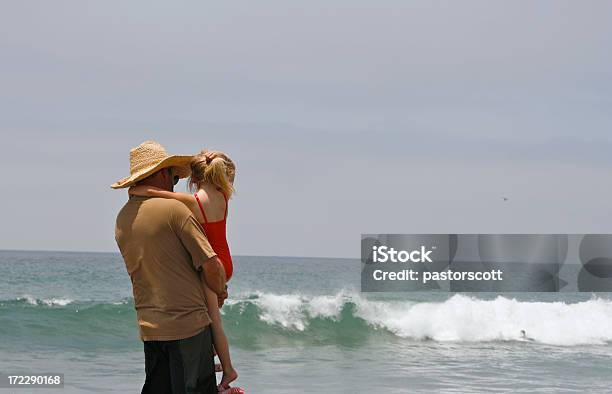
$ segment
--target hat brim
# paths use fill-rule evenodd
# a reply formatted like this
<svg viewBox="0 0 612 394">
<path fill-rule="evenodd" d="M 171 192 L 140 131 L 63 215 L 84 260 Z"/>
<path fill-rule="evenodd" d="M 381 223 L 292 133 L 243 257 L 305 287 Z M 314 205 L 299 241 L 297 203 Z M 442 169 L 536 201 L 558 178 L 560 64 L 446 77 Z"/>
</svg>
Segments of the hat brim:
<svg viewBox="0 0 612 394">
<path fill-rule="evenodd" d="M 146 178 L 156 172 L 164 168 L 175 167 L 176 169 L 176 174 L 181 178 L 186 178 L 191 174 L 190 165 L 193 156 L 177 155 L 169 156 L 154 166 L 149 167 L 118 181 L 111 185 L 111 188 L 116 189 L 131 187 L 132 186 L 139 181 Z"/>
</svg>

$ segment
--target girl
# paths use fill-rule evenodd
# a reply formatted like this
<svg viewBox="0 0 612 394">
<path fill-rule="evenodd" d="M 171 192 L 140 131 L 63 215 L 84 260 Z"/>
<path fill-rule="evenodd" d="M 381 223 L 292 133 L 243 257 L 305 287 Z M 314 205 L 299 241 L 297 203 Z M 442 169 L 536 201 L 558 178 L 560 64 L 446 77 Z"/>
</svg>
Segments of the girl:
<svg viewBox="0 0 612 394">
<path fill-rule="evenodd" d="M 170 192 L 158 188 L 146 186 L 136 186 L 129 189 L 129 193 L 142 196 L 168 198 L 179 200 L 189 208 L 201 224 L 212 247 L 223 264 L 227 281 L 231 278 L 233 271 L 232 259 L 226 238 L 226 224 L 228 205 L 228 200 L 234 192 L 235 165 L 227 155 L 219 151 L 205 150 L 191 158 L 191 176 L 189 180 L 189 187 L 194 194 Z M 223 375 L 219 391 L 233 394 L 243 392 L 236 388 L 230 388 L 228 384 L 236 379 L 238 375 L 232 365 L 229 352 L 229 346 L 223 328 L 216 294 L 204 285 L 213 334 L 214 347 L 221 362 Z"/>
</svg>

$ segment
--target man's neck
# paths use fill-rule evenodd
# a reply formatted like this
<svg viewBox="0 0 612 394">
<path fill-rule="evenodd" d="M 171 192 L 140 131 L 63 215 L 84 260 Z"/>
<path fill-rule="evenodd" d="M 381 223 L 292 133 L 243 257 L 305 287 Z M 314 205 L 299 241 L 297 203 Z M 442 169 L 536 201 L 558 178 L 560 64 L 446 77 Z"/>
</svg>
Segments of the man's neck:
<svg viewBox="0 0 612 394">
<path fill-rule="evenodd" d="M 173 188 L 169 188 L 165 185 L 160 182 L 156 182 L 147 180 L 140 182 L 136 185 L 139 185 L 150 186 L 162 189 L 166 191 L 173 191 Z"/>
</svg>

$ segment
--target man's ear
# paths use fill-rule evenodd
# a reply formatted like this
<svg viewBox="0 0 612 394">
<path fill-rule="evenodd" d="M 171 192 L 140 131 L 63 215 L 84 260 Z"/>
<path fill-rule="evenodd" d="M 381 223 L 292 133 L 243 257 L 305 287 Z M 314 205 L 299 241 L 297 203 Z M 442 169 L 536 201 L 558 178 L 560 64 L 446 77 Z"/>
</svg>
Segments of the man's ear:
<svg viewBox="0 0 612 394">
<path fill-rule="evenodd" d="M 169 178 L 170 174 L 170 169 L 168 168 L 163 168 L 159 173 L 160 177 L 164 180 L 167 180 Z"/>
<path fill-rule="evenodd" d="M 170 191 L 174 191 L 174 183 L 173 178 L 172 169 L 173 168 L 169 167 L 165 169 L 165 176 L 167 177 L 166 181 Z"/>
</svg>

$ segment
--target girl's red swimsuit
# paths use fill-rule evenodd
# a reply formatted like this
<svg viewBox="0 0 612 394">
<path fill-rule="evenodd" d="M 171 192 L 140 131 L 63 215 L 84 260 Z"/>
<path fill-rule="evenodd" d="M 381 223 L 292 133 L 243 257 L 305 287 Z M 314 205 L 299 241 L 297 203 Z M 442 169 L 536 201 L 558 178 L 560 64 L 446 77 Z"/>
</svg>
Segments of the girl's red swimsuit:
<svg viewBox="0 0 612 394">
<path fill-rule="evenodd" d="M 197 202 L 205 222 L 201 224 L 207 236 L 209 242 L 223 265 L 226 275 L 226 281 L 231 278 L 233 271 L 232 259 L 226 237 L 226 224 L 228 208 L 228 200 L 224 193 L 223 194 L 226 204 L 224 218 L 221 220 L 213 222 L 208 222 L 201 202 L 196 192 L 194 196 Z"/>
</svg>

